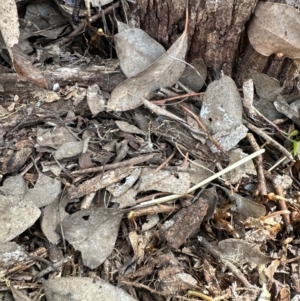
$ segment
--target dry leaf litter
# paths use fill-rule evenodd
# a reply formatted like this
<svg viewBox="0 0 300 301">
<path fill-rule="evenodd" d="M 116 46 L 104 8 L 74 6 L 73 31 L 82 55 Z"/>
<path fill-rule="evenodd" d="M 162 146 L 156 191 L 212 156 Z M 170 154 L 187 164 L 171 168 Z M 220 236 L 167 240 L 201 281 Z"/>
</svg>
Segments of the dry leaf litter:
<svg viewBox="0 0 300 301">
<path fill-rule="evenodd" d="M 0 193 L 0 300 L 7 300 L 200 300 L 300 300 L 299 255 L 299 132 L 299 93 L 285 96 L 283 87 L 278 80 L 256 70 L 249 70 L 250 75 L 239 88 L 231 77 L 221 74 L 211 74 L 201 56 L 189 64 L 185 61 L 188 48 L 188 7 L 186 11 L 184 29 L 171 47 L 167 50 L 140 28 L 129 27 L 125 8 L 136 6 L 136 2 L 98 0 L 84 1 L 94 15 L 84 20 L 85 9 L 82 1 L 0 1 L 1 60 L 0 91 L 1 182 Z M 255 50 L 265 56 L 279 53 L 297 61 L 300 55 L 298 27 L 299 11 L 288 5 L 258 1 L 247 31 L 250 42 Z"/>
</svg>

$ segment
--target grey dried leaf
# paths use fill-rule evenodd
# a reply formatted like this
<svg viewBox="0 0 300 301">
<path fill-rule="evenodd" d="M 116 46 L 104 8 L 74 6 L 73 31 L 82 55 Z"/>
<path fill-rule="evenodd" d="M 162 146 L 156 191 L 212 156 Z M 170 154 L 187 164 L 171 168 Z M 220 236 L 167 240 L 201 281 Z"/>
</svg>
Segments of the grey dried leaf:
<svg viewBox="0 0 300 301">
<path fill-rule="evenodd" d="M 283 91 L 283 87 L 280 87 L 280 84 L 278 80 L 270 77 L 265 74 L 252 70 L 250 72 L 253 79 L 253 84 L 254 82 L 256 92 L 259 97 L 267 100 L 274 101 L 279 94 Z"/>
<path fill-rule="evenodd" d="M 138 28 L 131 28 L 127 25 L 121 22 L 118 22 L 119 33 L 114 36 L 115 46 L 118 57 L 120 61 L 120 66 L 122 70 L 126 77 L 131 77 L 136 75 L 150 66 L 151 64 L 165 53 L 164 47 L 152 38 L 144 31 Z"/>
<path fill-rule="evenodd" d="M 18 14 L 17 7 L 15 1 L 16 0 L 0 0 L 0 8 L 1 6 L 0 15 L 0 31 L 2 35 L 3 39 L 12 59 L 13 59 L 11 49 L 14 45 L 18 43 L 19 39 L 19 27 Z"/>
<path fill-rule="evenodd" d="M 240 195 L 236 193 L 232 192 L 228 189 L 221 186 L 214 184 L 218 187 L 222 189 L 230 200 L 231 200 L 235 207 L 235 209 L 239 214 L 244 216 L 247 217 L 251 217 L 258 218 L 266 215 L 266 209 L 263 205 L 259 204 Z"/>
<path fill-rule="evenodd" d="M 104 262 L 111 253 L 114 247 L 118 232 L 120 223 L 124 213 L 121 211 L 117 211 L 112 209 L 96 208 L 91 209 L 87 209 L 76 212 L 65 219 L 62 223 L 66 240 L 73 245 L 75 249 L 81 251 L 84 265 L 85 265 L 92 269 L 96 268 Z"/>
<path fill-rule="evenodd" d="M 54 158 L 57 160 L 59 160 L 76 157 L 77 156 L 83 152 L 85 145 L 85 140 L 83 140 L 81 141 L 67 142 L 62 145 L 56 150 L 54 154 Z"/>
<path fill-rule="evenodd" d="M 243 240 L 230 238 L 232 239 L 226 239 L 219 242 L 218 246 L 219 252 L 220 250 L 222 260 L 228 260 L 237 265 L 241 266 L 246 263 L 254 263 L 258 265 L 265 264 L 269 263 L 272 259 L 272 258 L 261 253 L 260 249 L 258 244 L 250 243 Z"/>
<path fill-rule="evenodd" d="M 78 300 L 93 301 L 97 300 L 106 301 L 138 301 L 132 297 L 122 289 L 114 286 L 102 280 L 98 280 L 94 278 L 82 277 L 61 277 L 59 278 L 51 279 L 43 282 L 43 285 L 47 300 L 56 301 L 73 301 Z"/>
<path fill-rule="evenodd" d="M 242 113 L 243 111 L 241 99 L 239 92 L 235 83 L 229 76 L 224 76 L 217 80 L 216 80 L 209 84 L 204 96 L 203 100 L 203 104 L 200 113 L 200 117 L 207 129 L 211 134 L 215 134 L 221 131 L 231 130 L 242 124 Z"/>
<path fill-rule="evenodd" d="M 145 133 L 141 130 L 135 126 L 128 123 L 129 122 L 121 121 L 115 121 L 116 124 L 120 130 L 127 133 L 136 134 L 145 135 Z"/>
<path fill-rule="evenodd" d="M 92 84 L 94 85 L 89 86 L 87 90 L 87 95 L 86 93 L 87 101 L 88 105 L 93 116 L 93 117 L 97 115 L 100 112 L 105 111 L 106 100 L 100 88 L 97 84 Z"/>
<path fill-rule="evenodd" d="M 5 269 L 8 269 L 20 262 L 24 261 L 28 256 L 24 248 L 21 246 L 14 242 L 1 242 L 0 245 L 0 262 L 1 272 Z M 1 277 L 2 276 L 1 273 L 0 273 Z"/>
<path fill-rule="evenodd" d="M 39 217 L 41 212 L 31 201 L 24 201 L 24 197 L 26 189 L 26 185 L 24 179 L 19 175 L 13 176 L 4 181 L 3 185 L 0 189 L 0 210 L 2 213 L 0 221 L 0 241 L 5 242 L 9 241 L 17 236 L 34 224 Z"/>
<path fill-rule="evenodd" d="M 43 207 L 50 204 L 51 203 L 57 198 L 61 191 L 61 182 L 46 175 L 42 173 L 39 173 L 39 176 L 34 188 L 30 189 L 26 188 L 26 193 L 24 197 L 24 201 L 30 201 L 34 203 L 38 208 Z"/>
<path fill-rule="evenodd" d="M 185 194 L 190 187 L 190 181 L 188 172 L 179 172 L 176 174 L 169 170 L 161 170 L 157 172 L 150 168 L 145 167 L 142 170 L 138 183 L 139 187 L 138 192 L 154 190 L 177 194 Z"/>
<path fill-rule="evenodd" d="M 231 171 L 221 177 L 226 181 L 227 181 L 232 184 L 235 184 L 242 180 L 243 177 L 250 177 L 247 175 L 257 175 L 256 170 L 254 165 L 252 161 L 248 161 L 248 162 Z M 233 150 L 232 150 L 228 153 L 229 157 L 229 165 L 233 164 L 238 161 L 247 156 L 248 155 L 241 150 L 243 149 L 238 148 Z"/>
<path fill-rule="evenodd" d="M 164 54 L 146 69 L 138 74 L 126 80 L 114 89 L 109 100 L 107 105 L 109 111 L 124 111 L 131 110 L 143 104 L 141 98 L 150 99 L 161 88 L 171 86 L 180 78 L 185 67 L 185 63 L 182 61 L 186 55 L 187 47 L 187 23 L 185 29 L 181 36 L 176 41 Z"/>
<path fill-rule="evenodd" d="M 125 183 L 124 183 L 118 182 L 110 185 L 105 189 L 108 191 L 115 197 L 119 197 L 122 195 L 132 187 L 139 177 L 141 173 L 141 168 L 137 168 L 133 170 L 131 174 L 127 177 L 125 179 Z M 124 181 L 124 178 L 123 180 L 122 182 Z"/>
<path fill-rule="evenodd" d="M 261 54 L 267 56 L 277 53 L 283 53 L 289 58 L 293 59 L 300 58 L 300 39 L 299 24 L 300 14 L 299 10 L 285 4 L 266 2 L 258 1 L 252 20 L 249 24 L 248 33 L 249 40 L 255 50 Z"/>
</svg>

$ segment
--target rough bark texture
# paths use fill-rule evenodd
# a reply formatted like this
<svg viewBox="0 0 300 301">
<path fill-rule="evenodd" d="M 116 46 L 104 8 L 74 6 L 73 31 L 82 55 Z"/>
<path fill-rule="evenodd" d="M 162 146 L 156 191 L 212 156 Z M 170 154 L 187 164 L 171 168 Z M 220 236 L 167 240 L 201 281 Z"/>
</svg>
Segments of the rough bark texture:
<svg viewBox="0 0 300 301">
<path fill-rule="evenodd" d="M 202 58 L 208 67 L 210 77 L 214 77 L 221 72 L 234 78 L 239 86 L 243 79 L 249 76 L 249 69 L 253 69 L 279 79 L 285 86 L 286 91 L 289 92 L 296 86 L 295 77 L 296 67 L 291 60 L 284 58 L 279 58 L 275 56 L 265 57 L 259 54 L 251 47 L 245 30 L 257 3 L 257 0 L 228 0 L 224 1 L 216 0 L 189 0 L 189 49 L 187 57 L 187 62 L 197 58 Z M 160 42 L 167 48 L 176 40 L 184 28 L 186 0 L 137 0 L 141 27 L 151 36 Z M 283 1 L 273 1 L 286 3 Z"/>
<path fill-rule="evenodd" d="M 189 46 L 188 60 L 202 57 L 209 68 L 215 71 L 223 71 L 226 75 L 231 75 L 239 44 L 241 35 L 245 28 L 245 24 L 249 19 L 255 7 L 257 0 L 240 0 L 236 1 L 232 0 L 225 1 L 209 0 L 189 0 Z M 165 1 L 153 0 L 139 0 L 141 23 L 143 29 L 168 48 L 184 29 L 185 13 L 186 0 L 169 0 Z"/>
</svg>

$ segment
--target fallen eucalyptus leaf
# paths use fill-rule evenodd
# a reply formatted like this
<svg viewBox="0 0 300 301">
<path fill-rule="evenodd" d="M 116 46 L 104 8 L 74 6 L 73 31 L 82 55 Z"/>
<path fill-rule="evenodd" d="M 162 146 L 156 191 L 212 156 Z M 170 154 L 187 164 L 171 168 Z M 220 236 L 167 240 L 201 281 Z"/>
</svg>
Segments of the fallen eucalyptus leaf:
<svg viewBox="0 0 300 301">
<path fill-rule="evenodd" d="M 265 206 L 264 206 L 246 198 L 238 194 L 233 192 L 228 189 L 218 185 L 214 184 L 216 186 L 222 189 L 230 200 L 231 200 L 234 206 L 234 210 L 241 215 L 247 217 L 251 217 L 258 218 L 266 215 L 266 210 Z"/>
<path fill-rule="evenodd" d="M 131 77 L 141 72 L 150 66 L 151 64 L 165 53 L 164 47 L 152 38 L 144 31 L 138 28 L 131 28 L 127 25 L 121 22 L 118 22 L 119 33 L 114 36 L 115 46 L 118 57 L 120 61 L 120 66 L 122 70 L 126 77 Z"/>
<path fill-rule="evenodd" d="M 2 270 L 11 268 L 12 266 L 17 264 L 23 261 L 28 258 L 28 256 L 24 248 L 16 243 L 14 242 L 1 242 L 0 245 L 0 262 L 1 272 L 3 271 Z"/>
<path fill-rule="evenodd" d="M 135 126 L 128 123 L 129 122 L 121 121 L 115 121 L 116 124 L 120 130 L 126 133 L 136 134 L 145 135 L 145 133 L 141 130 Z"/>
<path fill-rule="evenodd" d="M 267 75 L 256 71 L 255 70 L 251 70 L 250 72 L 253 79 L 253 81 L 257 95 L 261 98 L 271 101 L 275 101 L 275 100 L 279 94 L 283 91 L 283 87 L 280 87 L 280 84 L 278 80 Z"/>
<path fill-rule="evenodd" d="M 0 29 L 5 45 L 6 46 L 8 50 L 12 60 L 13 60 L 12 52 L 11 49 L 14 45 L 18 43 L 19 39 L 19 30 L 18 13 L 16 4 L 15 0 L 1 0 L 0 3 L 1 7 L 0 12 Z M 2 46 L 0 47 L 4 47 L 4 45 Z"/>
<path fill-rule="evenodd" d="M 98 280 L 94 278 L 82 277 L 61 277 L 59 278 L 51 279 L 43 282 L 43 285 L 47 300 L 50 301 L 94 301 L 98 300 L 105 301 L 138 301 L 132 297 L 123 290 L 108 283 L 102 280 Z"/>
<path fill-rule="evenodd" d="M 143 104 L 142 98 L 149 99 L 161 88 L 171 86 L 179 79 L 183 72 L 186 64 L 182 61 L 186 55 L 187 47 L 187 30 L 188 14 L 187 12 L 185 29 L 181 36 L 176 41 L 165 53 L 145 70 L 130 78 L 129 78 L 116 87 L 113 91 L 107 105 L 108 107 L 108 111 L 125 111 L 134 109 Z"/>
<path fill-rule="evenodd" d="M 26 190 L 26 185 L 24 180 L 22 176 L 19 175 L 10 177 L 5 180 L 3 185 L 0 189 L 0 209 L 1 213 L 0 226 L 0 241 L 5 242 L 9 241 L 17 236 L 33 225 L 35 221 L 39 218 L 41 212 L 30 200 L 24 201 L 24 197 Z"/>
<path fill-rule="evenodd" d="M 217 80 L 216 80 L 209 84 L 204 96 L 203 100 L 203 104 L 200 113 L 200 117 L 207 129 L 211 134 L 215 134 L 221 131 L 225 131 L 234 129 L 238 126 L 242 125 L 242 113 L 243 111 L 241 99 L 236 85 L 232 79 L 228 76 L 224 76 Z"/>
<path fill-rule="evenodd" d="M 106 100 L 102 93 L 101 89 L 100 88 L 97 84 L 92 84 L 94 85 L 89 86 L 87 90 L 87 95 L 86 93 L 87 101 L 88 105 L 93 116 L 93 117 L 97 115 L 100 112 L 105 111 Z"/>
<path fill-rule="evenodd" d="M 242 180 L 243 177 L 250 177 L 248 176 L 249 174 L 253 175 L 257 175 L 256 170 L 254 165 L 252 161 L 249 161 L 244 164 L 233 170 L 222 176 L 222 178 L 232 184 L 235 184 Z M 241 150 L 243 149 L 238 148 L 233 150 L 232 150 L 228 153 L 229 157 L 229 165 L 230 165 L 238 161 L 247 156 L 248 155 Z"/>
<path fill-rule="evenodd" d="M 122 195 L 132 187 L 139 177 L 141 173 L 141 168 L 137 168 L 133 170 L 131 174 L 127 177 L 125 179 L 125 183 L 124 183 L 118 182 L 110 185 L 105 189 L 108 191 L 115 197 L 119 197 Z M 122 182 L 124 181 L 124 179 L 123 178 Z"/>
<path fill-rule="evenodd" d="M 226 239 L 219 242 L 218 247 L 221 254 L 221 258 L 224 260 L 228 260 L 234 263 L 240 267 L 246 263 L 254 263 L 258 265 L 266 264 L 273 260 L 272 258 L 263 254 L 259 249 L 259 244 L 249 243 L 242 240 L 230 238 L 231 239 Z"/>
<path fill-rule="evenodd" d="M 97 208 L 92 209 L 87 209 L 76 212 L 65 219 L 62 223 L 65 238 L 69 243 L 73 245 L 75 249 L 81 251 L 84 265 L 85 265 L 92 269 L 96 268 L 104 262 L 111 253 L 114 247 L 118 232 L 120 223 L 124 212 L 111 209 Z"/>
<path fill-rule="evenodd" d="M 56 199 L 61 192 L 61 182 L 46 175 L 40 172 L 39 171 L 38 178 L 38 179 L 33 189 L 26 188 L 26 193 L 24 199 L 25 202 L 30 201 L 34 203 L 38 208 L 43 207 L 50 204 L 51 203 Z"/>
<path fill-rule="evenodd" d="M 87 139 L 79 141 L 69 142 L 67 142 L 62 145 L 56 150 L 54 154 L 54 158 L 57 160 L 59 160 L 76 157 L 77 156 L 84 152 L 85 147 L 88 142 L 89 138 L 87 138 Z"/>
<path fill-rule="evenodd" d="M 15 70 L 18 75 L 32 83 L 33 83 L 43 88 L 48 88 L 48 84 L 46 79 L 40 70 L 31 63 L 31 59 L 22 51 L 18 45 L 14 45 L 11 49 L 11 50 L 13 54 L 13 65 Z"/>
<path fill-rule="evenodd" d="M 299 24 L 300 14 L 299 10 L 285 4 L 266 2 L 258 1 L 253 17 L 248 26 L 248 34 L 249 40 L 254 49 L 261 54 L 267 56 L 277 53 L 284 53 L 288 58 L 295 59 L 300 58 L 300 39 Z"/>
<path fill-rule="evenodd" d="M 179 172 L 175 174 L 169 170 L 161 170 L 157 172 L 153 169 L 146 167 L 142 169 L 142 172 L 139 179 L 138 184 L 139 186 L 138 191 L 141 192 L 153 190 L 164 192 L 179 194 L 185 194 L 190 187 L 190 181 L 188 172 Z"/>
</svg>

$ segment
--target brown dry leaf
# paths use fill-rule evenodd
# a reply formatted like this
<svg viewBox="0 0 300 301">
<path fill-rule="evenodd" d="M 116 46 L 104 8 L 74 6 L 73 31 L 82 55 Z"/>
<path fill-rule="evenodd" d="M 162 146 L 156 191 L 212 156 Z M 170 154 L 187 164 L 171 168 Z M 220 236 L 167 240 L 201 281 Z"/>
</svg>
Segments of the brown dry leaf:
<svg viewBox="0 0 300 301">
<path fill-rule="evenodd" d="M 267 56 L 276 53 L 283 53 L 289 58 L 293 59 L 300 58 L 300 35 L 299 28 L 300 12 L 296 9 L 290 6 L 283 4 L 258 1 L 253 17 L 248 28 L 248 34 L 250 42 L 255 50 L 261 54 Z"/>
<path fill-rule="evenodd" d="M 182 61 L 186 55 L 187 47 L 187 30 L 188 12 L 187 12 L 185 29 L 181 36 L 177 40 L 164 54 L 146 69 L 138 74 L 126 80 L 116 87 L 113 91 L 107 105 L 108 107 L 108 111 L 125 111 L 134 109 L 143 104 L 141 98 L 150 99 L 161 88 L 171 86 L 179 79 L 183 72 L 186 64 Z"/>
<path fill-rule="evenodd" d="M 13 59 L 11 49 L 14 45 L 18 43 L 19 39 L 19 25 L 17 8 L 15 0 L 0 0 L 0 30 L 2 34 L 3 39 L 12 59 Z"/>
<path fill-rule="evenodd" d="M 15 70 L 18 75 L 39 86 L 43 88 L 48 88 L 48 84 L 45 77 L 44 76 L 39 69 L 32 65 L 30 58 L 20 49 L 18 45 L 14 45 L 12 48 L 13 56 L 13 65 Z"/>
</svg>

